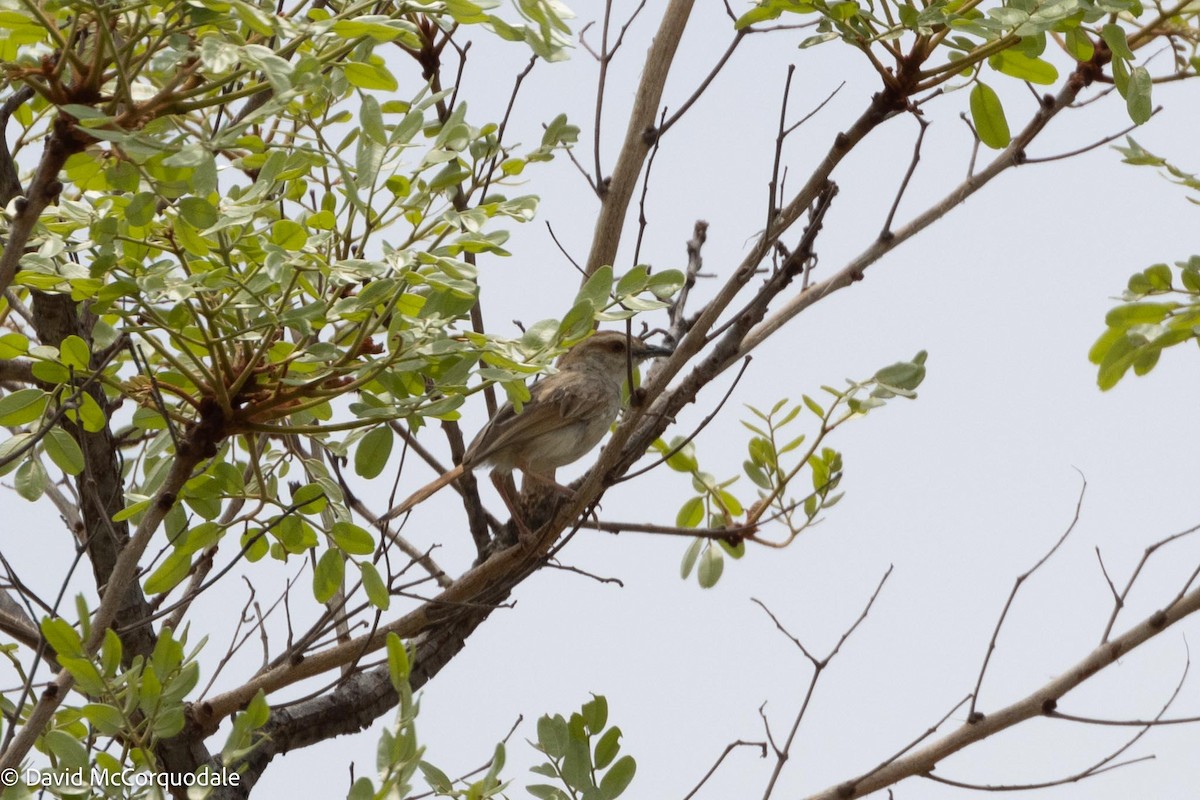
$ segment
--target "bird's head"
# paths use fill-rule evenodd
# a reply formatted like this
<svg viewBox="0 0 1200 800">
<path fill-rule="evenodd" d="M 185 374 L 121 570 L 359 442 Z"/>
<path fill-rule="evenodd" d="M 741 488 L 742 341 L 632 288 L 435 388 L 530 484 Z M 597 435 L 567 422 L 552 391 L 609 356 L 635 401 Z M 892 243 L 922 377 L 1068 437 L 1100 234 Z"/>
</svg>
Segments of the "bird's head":
<svg viewBox="0 0 1200 800">
<path fill-rule="evenodd" d="M 615 376 L 624 376 L 630 357 L 635 363 L 648 358 L 670 355 L 672 351 L 667 348 L 648 344 L 639 338 L 616 331 L 600 331 L 577 344 L 559 358 L 557 367 L 561 370 L 593 367 Z"/>
</svg>

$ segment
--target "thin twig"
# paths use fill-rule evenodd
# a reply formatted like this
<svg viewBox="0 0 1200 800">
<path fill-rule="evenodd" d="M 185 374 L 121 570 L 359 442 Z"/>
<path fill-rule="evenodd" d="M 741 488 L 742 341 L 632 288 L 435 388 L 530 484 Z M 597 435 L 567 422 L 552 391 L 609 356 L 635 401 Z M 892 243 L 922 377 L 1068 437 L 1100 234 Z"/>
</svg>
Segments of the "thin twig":
<svg viewBox="0 0 1200 800">
<path fill-rule="evenodd" d="M 791 640 L 813 665 L 813 673 L 800 708 L 782 748 L 776 748 L 776 763 L 765 789 L 763 800 L 768 800 L 772 795 L 785 764 L 790 756 L 790 751 L 808 707 L 815 693 L 818 682 L 824 671 L 840 651 L 842 646 L 866 618 L 880 594 L 894 567 L 890 564 L 858 617 L 844 632 L 832 649 L 824 658 L 819 659 L 813 656 L 797 637 L 790 633 L 767 607 L 759 600 L 752 598 L 770 617 L 781 632 Z"/>
<path fill-rule="evenodd" d="M 992 655 L 995 649 L 999 634 L 1016 596 L 1025 581 L 1039 569 L 1057 551 L 1074 529 L 1079 519 L 1087 483 L 1084 478 L 1079 494 L 1071 522 L 1057 541 L 1030 569 L 1016 578 L 1012 589 L 1004 606 L 987 647 L 972 695 L 971 704 L 968 713 L 968 723 L 977 721 L 983 717 L 977 710 L 977 705 L 980 689 Z"/>
<path fill-rule="evenodd" d="M 693 105 L 707 89 L 729 60 L 738 46 L 751 31 L 747 29 L 743 29 L 737 32 L 725 51 L 714 66 L 693 92 L 672 116 L 660 122 L 656 132 L 659 139 L 684 116 Z"/>
<path fill-rule="evenodd" d="M 669 326 L 668 336 L 672 342 L 678 342 L 686 332 L 685 310 L 688 298 L 703 265 L 702 250 L 707 238 L 708 222 L 703 220 L 697 220 L 694 225 L 692 238 L 686 244 L 687 264 L 684 283 L 668 310 Z"/>
<path fill-rule="evenodd" d="M 891 237 L 892 224 L 903 196 L 908 187 L 920 159 L 921 148 L 926 131 L 930 123 L 918 113 L 914 115 L 919 124 L 919 133 L 914 146 L 911 161 L 897 192 L 882 229 L 879 237 Z"/>
<path fill-rule="evenodd" d="M 546 227 L 555 245 L 577 272 L 582 276 L 586 277 L 586 273 L 582 266 L 574 259 L 561 243 L 557 237 L 550 222 L 546 220 Z"/>
<path fill-rule="evenodd" d="M 727 745 L 721 754 L 700 781 L 688 794 L 684 796 L 683 800 L 691 800 L 704 785 L 715 773 L 727 756 L 734 750 L 740 747 L 755 747 L 760 749 L 761 753 L 760 757 L 765 758 L 767 755 L 767 742 L 752 742 L 739 739 Z"/>
<path fill-rule="evenodd" d="M 1116 133 L 1085 146 L 1074 150 L 1052 156 L 1034 158 L 1028 156 L 1024 163 L 1029 164 L 1044 163 L 1071 158 L 1101 147 L 1124 136 L 1140 126 L 1138 124 L 1133 124 Z M 1164 107 L 1158 106 L 1151 113 L 1151 117 L 1157 115 Z"/>
<path fill-rule="evenodd" d="M 1171 535 L 1152 544 L 1145 549 L 1141 558 L 1134 569 L 1123 590 L 1114 600 L 1114 608 L 1107 622 L 1100 640 L 1102 644 L 1107 642 L 1118 617 L 1133 586 L 1147 562 L 1157 551 L 1166 545 L 1200 530 L 1200 524 Z M 1172 608 L 1179 602 L 1178 598 L 1167 608 Z"/>
<path fill-rule="evenodd" d="M 640 253 L 648 221 L 645 210 L 651 174 L 654 162 L 660 148 L 661 139 L 656 138 L 647 160 L 646 168 L 643 175 L 643 185 L 639 200 L 638 228 L 632 262 L 632 266 L 636 267 L 640 262 Z M 660 117 L 660 122 L 666 113 L 665 106 Z"/>
<path fill-rule="evenodd" d="M 621 483 L 638 477 L 658 467 L 689 444 L 716 417 L 739 383 L 750 363 L 752 357 L 747 357 L 727 390 L 711 413 L 686 437 L 660 458 L 646 467 L 625 474 L 615 480 L 614 484 Z"/>
</svg>

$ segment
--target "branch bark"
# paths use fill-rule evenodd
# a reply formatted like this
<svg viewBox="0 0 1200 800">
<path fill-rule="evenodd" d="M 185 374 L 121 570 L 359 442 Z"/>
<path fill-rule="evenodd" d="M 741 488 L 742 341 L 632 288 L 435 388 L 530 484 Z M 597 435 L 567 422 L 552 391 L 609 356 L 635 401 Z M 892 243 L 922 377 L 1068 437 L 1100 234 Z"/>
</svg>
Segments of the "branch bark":
<svg viewBox="0 0 1200 800">
<path fill-rule="evenodd" d="M 670 0 L 648 54 L 622 146 L 612 175 L 606 186 L 602 181 L 600 187 L 603 201 L 594 232 L 586 268 L 586 276 L 590 276 L 602 266 L 612 264 L 616 257 L 628 209 L 642 166 L 656 139 L 655 121 L 664 88 L 678 45 L 695 0 Z"/>
<path fill-rule="evenodd" d="M 966 723 L 946 736 L 863 777 L 831 787 L 810 796 L 805 800 L 851 800 L 893 785 L 904 778 L 930 773 L 942 760 L 968 746 L 1034 717 L 1051 714 L 1060 698 L 1134 649 L 1200 609 L 1200 589 L 1194 589 L 1174 604 L 1149 616 L 1119 637 L 1096 648 L 1083 659 L 1037 690 L 1018 701 L 992 714 L 982 716 L 975 723 Z"/>
</svg>

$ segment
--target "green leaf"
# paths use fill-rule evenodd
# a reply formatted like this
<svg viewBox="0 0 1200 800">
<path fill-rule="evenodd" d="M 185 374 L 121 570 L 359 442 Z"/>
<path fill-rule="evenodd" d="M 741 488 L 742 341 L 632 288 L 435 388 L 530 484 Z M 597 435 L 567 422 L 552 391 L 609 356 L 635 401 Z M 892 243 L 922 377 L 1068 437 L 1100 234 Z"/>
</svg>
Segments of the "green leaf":
<svg viewBox="0 0 1200 800">
<path fill-rule="evenodd" d="M 1152 94 L 1153 84 L 1151 75 L 1145 67 L 1138 66 L 1132 70 L 1127 87 L 1126 94 L 1127 109 L 1131 120 L 1138 125 L 1144 124 L 1152 115 Z"/>
<path fill-rule="evenodd" d="M 1126 33 L 1123 27 L 1114 23 L 1103 25 L 1101 36 L 1111 51 L 1114 59 L 1124 61 L 1135 61 L 1135 55 L 1129 47 L 1127 42 Z"/>
<path fill-rule="evenodd" d="M 95 666 L 89 659 L 81 657 L 64 657 L 60 656 L 59 661 L 60 665 L 67 670 L 78 684 L 78 688 L 89 694 L 96 695 L 104 693 L 106 689 L 103 679 Z"/>
<path fill-rule="evenodd" d="M 362 97 L 359 117 L 362 131 L 365 136 L 380 145 L 387 145 L 387 136 L 380 105 L 373 95 L 367 94 Z"/>
<path fill-rule="evenodd" d="M 1130 75 L 1130 70 L 1127 62 L 1119 59 L 1114 59 L 1111 63 L 1113 83 L 1122 97 L 1126 97 L 1128 92 Z"/>
<path fill-rule="evenodd" d="M 269 721 L 270 708 L 266 700 L 264 691 L 260 689 L 248 705 L 244 713 L 247 724 L 251 729 L 259 729 Z"/>
<path fill-rule="evenodd" d="M 537 722 L 537 733 L 538 743 L 544 753 L 551 758 L 556 760 L 561 758 L 565 755 L 567 744 L 569 739 L 566 721 L 559 715 L 552 717 L 544 714 Z"/>
<path fill-rule="evenodd" d="M 1037 84 L 1048 85 L 1055 83 L 1058 78 L 1058 71 L 1053 65 L 1040 59 L 1031 57 L 1017 50 L 1009 49 L 995 54 L 989 58 L 989 65 L 995 70 L 1015 78 Z"/>
<path fill-rule="evenodd" d="M 188 575 L 191 567 L 191 553 L 183 550 L 172 550 L 158 567 L 147 579 L 144 585 L 144 591 L 148 594 L 157 594 L 166 592 L 172 589 Z"/>
<path fill-rule="evenodd" d="M 294 221 L 285 219 L 274 222 L 271 227 L 270 236 L 270 241 L 288 251 L 296 251 L 302 249 L 307 242 L 309 234 L 305 227 Z"/>
<path fill-rule="evenodd" d="M 352 523 L 344 521 L 337 521 L 331 527 L 330 536 L 338 547 L 347 554 L 354 555 L 368 555 L 374 552 L 375 544 L 373 537 L 368 531 Z"/>
<path fill-rule="evenodd" d="M 28 388 L 13 392 L 0 398 L 0 425 L 7 426 L 13 426 L 24 425 L 40 418 L 45 410 L 48 396 L 45 391 L 35 388 Z"/>
<path fill-rule="evenodd" d="M 601 695 L 593 695 L 593 699 L 582 706 L 582 715 L 589 733 L 593 735 L 599 734 L 607 724 L 608 712 L 607 699 Z"/>
<path fill-rule="evenodd" d="M 393 632 L 388 632 L 386 645 L 387 653 L 387 661 L 393 686 L 399 691 L 400 687 L 407 684 L 410 672 L 410 662 L 406 648 L 402 640 Z"/>
<path fill-rule="evenodd" d="M 364 560 L 359 565 L 363 587 L 369 602 L 382 611 L 386 611 L 390 606 L 390 594 L 387 587 L 380 574 L 373 564 Z"/>
<path fill-rule="evenodd" d="M 700 586 L 705 589 L 712 588 L 719 580 L 724 568 L 724 559 L 719 548 L 708 546 L 700 557 L 698 572 L 698 581 Z"/>
<path fill-rule="evenodd" d="M 74 476 L 82 473 L 85 466 L 83 453 L 75 439 L 68 433 L 60 428 L 56 427 L 49 430 L 42 441 L 44 451 L 54 464 L 65 473 Z"/>
<path fill-rule="evenodd" d="M 318 483 L 310 483 L 297 488 L 292 495 L 292 507 L 303 514 L 311 515 L 321 513 L 328 506 L 328 500 L 324 488 Z"/>
<path fill-rule="evenodd" d="M 558 327 L 558 336 L 565 341 L 569 342 L 583 338 L 592 330 L 595 318 L 595 308 L 590 301 L 584 300 L 575 304 L 563 318 Z"/>
<path fill-rule="evenodd" d="M 217 210 L 209 201 L 204 198 L 193 196 L 188 196 L 177 201 L 177 207 L 181 216 L 191 225 L 198 230 L 204 230 L 217 224 L 219 217 Z"/>
<path fill-rule="evenodd" d="M 378 59 L 381 63 L 364 63 L 358 62 L 347 64 L 343 68 L 346 79 L 352 85 L 360 89 L 373 90 L 395 91 L 398 87 L 398 82 L 389 70 L 382 64 L 382 59 L 373 56 L 373 60 Z"/>
<path fill-rule="evenodd" d="M 59 768 L 68 770 L 81 768 L 86 770 L 89 761 L 87 749 L 77 737 L 73 736 L 66 730 L 50 730 L 43 736 L 42 740 L 46 747 L 56 760 Z"/>
<path fill-rule="evenodd" d="M 29 349 L 29 341 L 24 335 L 17 333 L 7 333 L 0 336 L 0 359 L 11 359 L 26 354 Z"/>
<path fill-rule="evenodd" d="M 77 374 L 88 371 L 90 362 L 90 350 L 86 342 L 80 337 L 76 335 L 69 335 L 63 339 L 60 345 L 60 359 L 63 364 L 74 369 Z"/>
<path fill-rule="evenodd" d="M 583 793 L 588 793 L 594 789 L 592 774 L 591 754 L 586 740 L 571 735 L 568 741 L 561 769 L 563 779 L 569 787 Z"/>
<path fill-rule="evenodd" d="M 344 576 L 344 562 L 342 554 L 336 549 L 328 549 L 320 557 L 314 570 L 313 583 L 313 591 L 315 599 L 322 604 L 328 602 L 341 587 Z"/>
<path fill-rule="evenodd" d="M 620 278 L 615 286 L 615 294 L 622 298 L 635 294 L 645 289 L 649 281 L 648 270 L 645 265 L 638 265 Z"/>
<path fill-rule="evenodd" d="M 1143 302 L 1126 304 L 1115 307 L 1108 312 L 1105 320 L 1107 325 L 1111 327 L 1128 327 L 1140 324 L 1155 324 L 1160 322 L 1180 306 L 1176 303 L 1161 303 Z"/>
<path fill-rule="evenodd" d="M 876 381 L 889 387 L 909 391 L 915 390 L 922 382 L 926 373 L 923 354 L 919 354 L 912 362 L 899 362 L 879 370 L 873 375 Z"/>
<path fill-rule="evenodd" d="M 332 32 L 346 39 L 356 39 L 362 37 L 369 37 L 379 42 L 387 42 L 392 41 L 398 37 L 404 35 L 415 39 L 416 35 L 412 28 L 412 23 L 406 20 L 397 20 L 385 15 L 363 15 L 352 19 L 342 19 L 335 22 L 331 27 Z"/>
<path fill-rule="evenodd" d="M 370 779 L 366 777 L 359 777 L 353 783 L 347 795 L 347 800 L 374 800 L 376 796 L 374 785 Z"/>
<path fill-rule="evenodd" d="M 977 82 L 970 95 L 970 109 L 976 130 L 982 143 L 993 149 L 1001 149 L 1007 146 L 1012 139 L 1002 105 L 995 91 L 982 82 Z"/>
<path fill-rule="evenodd" d="M 111 736 L 122 730 L 125 724 L 125 719 L 120 710 L 111 705 L 99 703 L 88 703 L 81 710 L 82 715 L 96 730 L 105 735 Z"/>
<path fill-rule="evenodd" d="M 240 538 L 239 545 L 246 550 L 246 557 L 249 562 L 254 563 L 260 560 L 266 555 L 270 547 L 267 538 L 260 529 L 252 529 L 245 532 Z"/>
<path fill-rule="evenodd" d="M 615 726 L 604 733 L 597 743 L 594 750 L 594 764 L 597 769 L 603 769 L 609 765 L 619 752 L 620 748 L 619 740 L 622 735 L 620 728 Z"/>
<path fill-rule="evenodd" d="M 1090 37 L 1082 27 L 1074 27 L 1067 30 L 1064 43 L 1065 49 L 1077 62 L 1089 62 L 1094 56 L 1094 45 Z"/>
<path fill-rule="evenodd" d="M 803 395 L 802 399 L 806 407 L 813 413 L 820 418 L 824 418 L 825 414 L 825 411 L 821 405 L 808 395 Z"/>
<path fill-rule="evenodd" d="M 695 538 L 691 544 L 685 552 L 681 565 L 681 578 L 686 580 L 689 576 L 701 552 L 704 542 L 701 538 Z"/>
<path fill-rule="evenodd" d="M 704 498 L 696 496 L 691 498 L 684 503 L 677 514 L 676 521 L 676 526 L 682 528 L 696 528 L 701 524 L 704 518 Z"/>
<path fill-rule="evenodd" d="M 689 473 L 698 469 L 698 462 L 695 456 L 695 445 L 690 442 L 681 446 L 682 438 L 678 437 L 672 439 L 667 451 L 675 451 L 666 461 L 667 466 L 674 471 Z"/>
<path fill-rule="evenodd" d="M 433 790 L 439 794 L 450 794 L 453 784 L 449 777 L 441 770 L 435 766 L 425 761 L 419 762 L 419 768 L 426 781 Z"/>
<path fill-rule="evenodd" d="M 45 617 L 40 624 L 41 632 L 46 641 L 59 657 L 69 657 L 82 658 L 84 654 L 82 640 L 79 633 L 65 619 Z"/>
<path fill-rule="evenodd" d="M 587 301 L 596 309 L 602 309 L 609 305 L 613 279 L 613 270 L 611 266 L 605 265 L 596 270 L 587 280 L 575 298 L 576 303 Z"/>
<path fill-rule="evenodd" d="M 110 628 L 105 630 L 105 635 L 101 646 L 100 655 L 101 665 L 106 676 L 115 676 L 120 668 L 123 648 L 121 641 L 117 633 Z"/>
<path fill-rule="evenodd" d="M 600 782 L 600 793 L 604 800 L 613 800 L 621 795 L 631 783 L 636 773 L 636 761 L 630 756 L 626 755 L 621 758 L 609 769 Z"/>
<path fill-rule="evenodd" d="M 77 420 L 88 433 L 95 433 L 104 429 L 107 424 L 107 416 L 94 397 L 89 393 L 84 392 L 78 394 L 78 408 L 67 413 L 68 418 Z"/>
<path fill-rule="evenodd" d="M 44 468 L 36 458 L 32 458 L 23 462 L 17 470 L 15 475 L 14 486 L 18 494 L 23 498 L 31 502 L 37 501 L 42 495 L 46 486 L 50 483 L 49 478 Z"/>
<path fill-rule="evenodd" d="M 389 425 L 381 425 L 368 432 L 360 441 L 355 453 L 355 471 L 361 478 L 372 479 L 378 476 L 386 466 L 393 446 L 394 434 Z"/>
<path fill-rule="evenodd" d="M 677 293 L 685 283 L 685 275 L 681 270 L 667 269 L 655 273 L 649 276 L 646 288 L 660 299 L 667 299 Z"/>
</svg>

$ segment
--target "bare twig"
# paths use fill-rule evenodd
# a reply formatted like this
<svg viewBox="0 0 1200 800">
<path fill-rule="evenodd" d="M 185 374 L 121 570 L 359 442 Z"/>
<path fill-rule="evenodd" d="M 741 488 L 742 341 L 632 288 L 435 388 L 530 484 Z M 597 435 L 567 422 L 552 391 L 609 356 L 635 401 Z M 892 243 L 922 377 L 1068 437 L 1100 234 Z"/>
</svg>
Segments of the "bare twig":
<svg viewBox="0 0 1200 800">
<path fill-rule="evenodd" d="M 1031 164 L 1040 163 L 1046 163 L 1071 158 L 1091 151 L 1118 139 L 1124 136 L 1139 127 L 1139 124 L 1133 124 L 1118 132 L 1085 146 L 1069 151 L 1051 156 L 1041 157 L 1028 157 L 1025 163 Z M 1162 111 L 1162 106 L 1157 106 L 1151 113 L 1151 118 Z"/>
<path fill-rule="evenodd" d="M 632 266 L 637 266 L 640 262 L 640 253 L 648 221 L 645 210 L 649 187 L 649 183 L 654 161 L 659 151 L 661 139 L 656 138 L 649 155 L 642 180 L 642 188 L 638 205 L 638 226 L 632 262 Z M 665 117 L 666 111 L 664 107 L 660 118 Z M 631 324 L 631 320 L 627 320 L 627 324 Z"/>
<path fill-rule="evenodd" d="M 1114 608 L 1106 624 L 1101 637 L 1101 643 L 1107 642 L 1119 615 L 1134 584 L 1140 575 L 1142 570 L 1151 557 L 1161 548 L 1177 540 L 1187 536 L 1200 530 L 1200 524 L 1171 535 L 1152 544 L 1145 549 L 1141 558 L 1131 574 L 1124 588 L 1119 595 L 1114 595 Z M 1177 598 L 1172 605 L 1178 602 L 1183 598 Z"/>
<path fill-rule="evenodd" d="M 919 125 L 919 133 L 914 146 L 911 161 L 899 187 L 880 234 L 880 237 L 890 237 L 892 224 L 903 196 L 911 180 L 920 159 L 921 148 L 926 131 L 930 123 L 923 118 L 918 112 L 913 114 Z"/>
<path fill-rule="evenodd" d="M 700 790 L 709 779 L 713 776 L 727 756 L 736 749 L 742 747 L 752 747 L 760 749 L 760 757 L 765 758 L 767 754 L 767 743 L 746 741 L 739 739 L 727 745 L 721 754 L 695 787 L 682 799 L 691 800 Z"/>
<path fill-rule="evenodd" d="M 655 135 L 660 138 L 681 119 L 708 88 L 727 63 L 739 45 L 751 31 L 748 27 L 738 31 L 718 61 L 701 82 L 694 92 L 689 96 L 675 113 L 660 123 Z"/>
<path fill-rule="evenodd" d="M 616 480 L 614 483 L 621 483 L 643 475 L 662 464 L 689 444 L 718 414 L 737 386 L 749 365 L 751 360 L 747 357 L 727 390 L 711 413 L 707 415 L 695 429 L 680 442 L 671 448 L 668 452 L 646 467 L 627 473 Z"/>
<path fill-rule="evenodd" d="M 819 679 L 843 645 L 865 619 L 879 596 L 883 587 L 893 570 L 891 564 L 882 577 L 857 619 L 847 628 L 834 646 L 824 658 L 817 658 L 803 645 L 799 639 L 790 633 L 767 607 L 759 600 L 752 598 L 770 617 L 780 631 L 789 638 L 813 665 L 813 673 L 800 708 L 782 747 L 775 747 L 776 761 L 763 795 L 763 800 L 769 800 L 775 788 L 784 767 L 790 755 L 790 751 L 809 704 L 814 696 Z"/>
<path fill-rule="evenodd" d="M 670 322 L 668 336 L 672 342 L 678 342 L 686 331 L 685 311 L 688 298 L 703 265 L 702 250 L 707 238 L 708 222 L 697 219 L 693 229 L 693 236 L 686 244 L 687 264 L 684 283 L 669 309 L 668 314 Z"/>
<path fill-rule="evenodd" d="M 982 717 L 977 708 L 980 689 L 992 655 L 995 649 L 999 634 L 1015 598 L 1025 581 L 1047 562 L 1065 541 L 1074 529 L 1079 519 L 1087 484 L 1085 479 L 1081 487 L 1071 522 L 1056 542 L 1031 568 L 1017 577 L 990 638 L 974 689 L 968 714 L 968 722 L 976 721 Z"/>
</svg>

